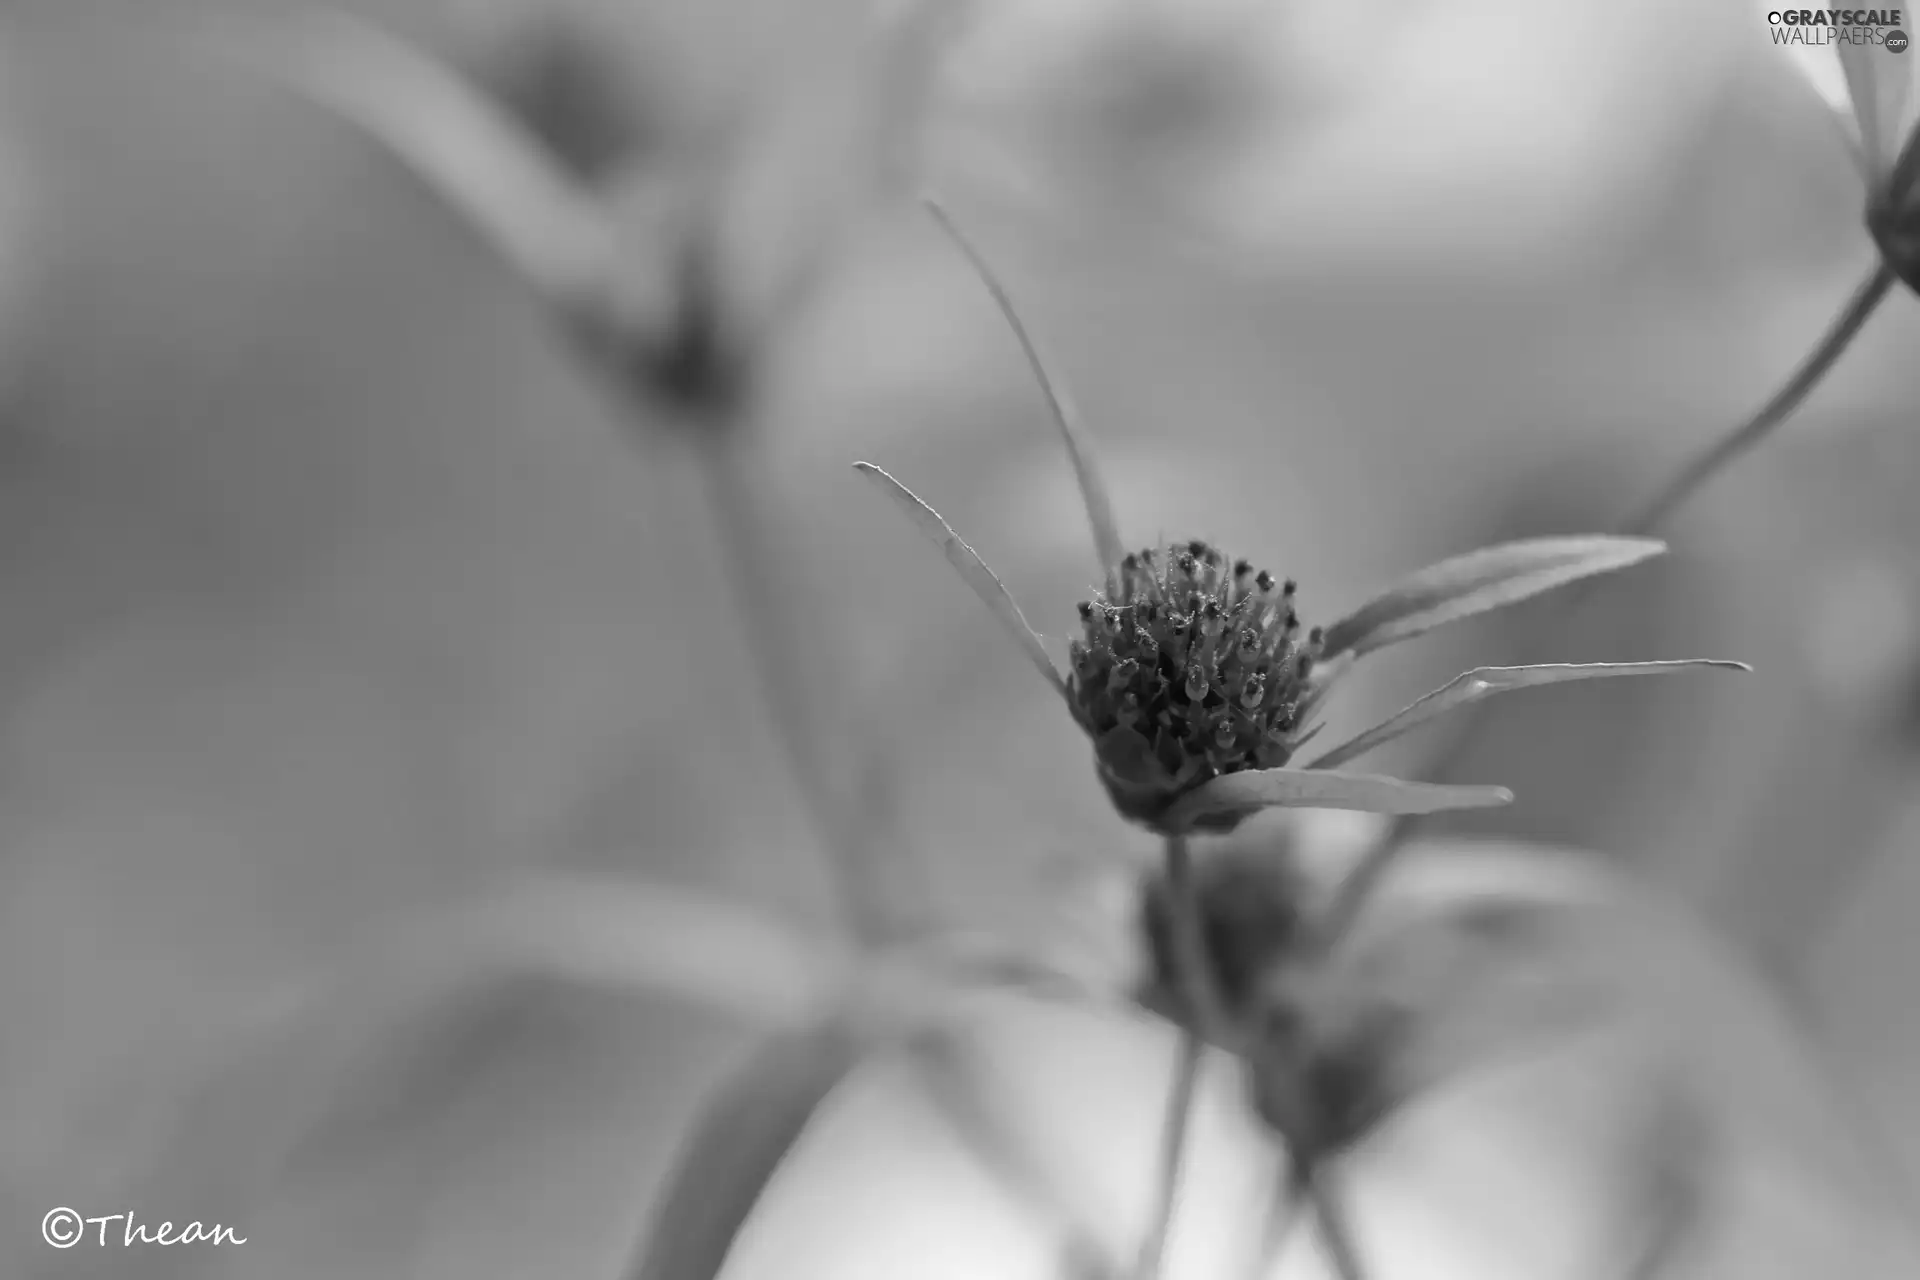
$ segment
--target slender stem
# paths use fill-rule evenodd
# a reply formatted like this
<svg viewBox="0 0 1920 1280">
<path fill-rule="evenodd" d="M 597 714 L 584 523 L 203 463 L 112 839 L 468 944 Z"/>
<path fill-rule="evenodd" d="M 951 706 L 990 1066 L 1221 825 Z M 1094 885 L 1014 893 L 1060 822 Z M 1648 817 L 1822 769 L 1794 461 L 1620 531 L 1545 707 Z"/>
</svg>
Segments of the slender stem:
<svg viewBox="0 0 1920 1280">
<path fill-rule="evenodd" d="M 1336 1180 L 1324 1164 L 1316 1162 L 1315 1167 L 1305 1172 L 1319 1234 L 1339 1280 L 1364 1280 L 1365 1272 L 1360 1259 L 1355 1231 L 1349 1218 L 1343 1194 Z"/>
<path fill-rule="evenodd" d="M 1706 481 L 1750 451 L 1789 418 L 1844 353 L 1897 280 L 1891 268 L 1881 259 L 1828 329 L 1824 337 L 1783 386 L 1755 416 L 1696 456 L 1621 530 L 1627 534 L 1642 534 L 1662 524 L 1672 512 Z"/>
<path fill-rule="evenodd" d="M 1274 1272 L 1299 1221 L 1306 1196 L 1306 1185 L 1293 1165 L 1290 1154 L 1276 1175 L 1273 1199 L 1269 1205 L 1250 1280 L 1267 1280 Z"/>
<path fill-rule="evenodd" d="M 785 561 L 790 544 L 767 518 L 768 498 L 751 473 L 746 453 L 752 434 L 726 423 L 700 456 L 743 630 L 776 739 L 782 749 L 833 877 L 849 928 L 861 942 L 884 942 L 890 926 L 879 876 L 880 860 L 874 835 L 836 769 L 843 737 L 821 700 L 838 683 L 812 649 L 827 633 L 828 619 L 813 619 L 811 596 Z"/>
<path fill-rule="evenodd" d="M 1180 1056 L 1167 1104 L 1158 1169 L 1158 1195 L 1152 1220 L 1140 1254 L 1136 1274 L 1139 1280 L 1157 1280 L 1164 1261 L 1164 1251 L 1175 1211 L 1204 1045 L 1225 1027 L 1212 980 L 1188 837 L 1168 836 L 1165 845 L 1165 868 L 1169 899 L 1175 980 L 1182 1008 Z"/>
<path fill-rule="evenodd" d="M 1202 1038 L 1219 1039 L 1225 1035 L 1226 1017 L 1214 986 L 1212 963 L 1208 952 L 1189 838 L 1185 836 L 1168 836 L 1165 845 L 1165 861 L 1176 975 L 1188 1022 Z"/>
<path fill-rule="evenodd" d="M 1135 1274 L 1142 1280 L 1153 1280 L 1160 1275 L 1173 1219 L 1177 1209 L 1179 1183 L 1182 1177 L 1204 1042 L 1195 1029 L 1183 1027 L 1174 1082 L 1167 1099 L 1158 1158 L 1158 1185 L 1152 1220 L 1140 1252 Z"/>
<path fill-rule="evenodd" d="M 1693 457 L 1618 532 L 1640 536 L 1660 526 L 1697 490 L 1767 438 L 1790 417 L 1839 360 L 1896 282 L 1892 269 L 1882 260 L 1859 286 L 1818 343 L 1775 394 L 1752 417 Z M 1384 837 L 1343 881 L 1318 930 L 1324 947 L 1344 935 L 1377 884 L 1419 828 L 1421 815 L 1398 817 Z M 1439 763 L 1431 772 L 1436 781 L 1446 781 L 1458 761 L 1466 759 L 1486 726 L 1490 703 L 1483 702 L 1465 710 L 1437 756 Z M 1557 632 L 1564 634 L 1600 579 L 1592 579 L 1571 591 L 1555 616 Z"/>
</svg>

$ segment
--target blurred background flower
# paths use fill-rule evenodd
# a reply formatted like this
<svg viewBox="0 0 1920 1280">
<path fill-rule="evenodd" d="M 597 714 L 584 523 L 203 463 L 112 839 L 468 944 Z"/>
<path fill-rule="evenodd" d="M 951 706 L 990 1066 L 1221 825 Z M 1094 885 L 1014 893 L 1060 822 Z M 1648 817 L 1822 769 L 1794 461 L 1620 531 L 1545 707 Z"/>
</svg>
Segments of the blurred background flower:
<svg viewBox="0 0 1920 1280">
<path fill-rule="evenodd" d="M 512 280 L 369 140 L 265 83 L 154 41 L 190 0 L 29 0 L 0 15 L 0 129 L 30 161 L 4 189 L 37 214 L 7 339 L 34 394 L 13 400 L 0 483 L 0 753 L 1 1202 L 24 1224 L 56 1205 L 229 1220 L 263 1242 L 235 1255 L 56 1255 L 24 1232 L 0 1243 L 9 1273 L 513 1275 L 618 1265 L 688 1110 L 744 1028 L 522 961 L 515 981 L 411 974 L 436 934 L 422 926 L 532 869 L 660 875 L 819 922 L 826 893 L 787 791 L 738 784 L 776 771 L 684 458 L 641 457 Z M 1394 4 L 1336 24 L 1327 5 L 982 3 L 956 50 L 928 146 L 930 175 L 1010 281 L 1076 392 L 1134 528 L 1205 535 L 1307 582 L 1336 614 L 1410 566 L 1500 538 L 1602 526 L 1768 393 L 1870 262 L 1849 162 L 1746 6 Z M 1886 714 L 1920 655 L 1884 639 L 1916 611 L 1914 306 L 1896 297 L 1779 443 L 1712 487 L 1672 526 L 1673 556 L 1604 590 L 1570 661 L 1715 653 L 1754 663 L 1756 679 L 1534 692 L 1509 701 L 1463 778 L 1512 785 L 1520 802 L 1474 827 L 1595 849 L 1698 905 L 1798 996 L 1797 1014 L 1920 1171 L 1920 1074 L 1908 923 L 1920 908 L 1912 737 Z M 927 896 L 951 920 L 1031 932 L 1051 907 L 1033 887 L 1055 867 L 1141 845 L 1108 811 L 1069 723 L 1028 695 L 1017 658 L 846 470 L 861 455 L 942 483 L 943 511 L 1024 600 L 1078 599 L 1089 573 L 1072 483 L 1017 348 L 963 264 L 913 209 L 874 216 L 768 376 L 776 420 L 763 460 L 823 561 L 860 695 L 881 710 Z M 857 5 L 570 0 L 631 80 L 642 154 L 697 157 L 773 67 L 833 66 Z M 507 90 L 533 0 L 362 0 L 353 6 Z M 1345 692 L 1331 739 L 1375 721 L 1474 662 L 1512 660 L 1523 610 L 1383 661 Z M 247 1035 L 288 1021 L 341 1053 L 331 1074 L 236 1056 Z M 292 1096 L 332 1107 L 261 1166 L 229 1107 L 292 1116 Z M 356 956 L 378 971 L 361 986 L 328 984 Z M 1416 738 L 1381 769 L 1424 764 Z"/>
</svg>

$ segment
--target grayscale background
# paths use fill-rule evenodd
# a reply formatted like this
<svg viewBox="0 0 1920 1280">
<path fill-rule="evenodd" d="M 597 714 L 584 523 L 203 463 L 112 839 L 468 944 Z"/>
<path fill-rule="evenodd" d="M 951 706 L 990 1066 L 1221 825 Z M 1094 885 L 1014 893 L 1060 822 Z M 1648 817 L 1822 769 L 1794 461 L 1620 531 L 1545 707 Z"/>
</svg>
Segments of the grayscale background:
<svg viewBox="0 0 1920 1280">
<path fill-rule="evenodd" d="M 752 1043 L 752 1026 L 531 964 L 469 972 L 443 921 L 562 871 L 591 887 L 655 878 L 830 929 L 828 882 L 765 716 L 690 454 L 598 393 L 525 292 L 457 219 L 365 134 L 239 67 L 193 56 L 173 36 L 268 6 L 174 0 L 15 0 L 0 11 L 0 1271 L 18 1276 L 615 1276 L 703 1089 Z M 925 147 L 928 177 L 996 259 L 1074 390 L 1135 536 L 1202 534 L 1298 578 L 1308 611 L 1330 616 L 1404 571 L 1492 539 L 1601 527 L 1774 389 L 1871 264 L 1856 174 L 1818 102 L 1767 46 L 1763 17 L 1731 0 L 1395 0 L 1356 8 L 1281 0 L 990 1 L 935 96 Z M 1752 966 L 1912 1176 L 1920 1171 L 1920 504 L 1920 307 L 1899 293 L 1781 437 L 1707 489 L 1669 528 L 1674 554 L 1605 587 L 1564 659 L 1731 656 L 1757 673 L 1520 694 L 1454 777 L 1512 786 L 1513 808 L 1446 826 L 1589 849 L 1699 912 Z M 1063 635 L 1092 569 L 1073 482 L 1019 351 L 976 282 L 911 202 L 877 201 L 768 369 L 763 469 L 872 722 L 896 775 L 919 901 L 944 923 L 1020 934 L 1073 869 L 1154 847 L 1107 810 L 1079 736 L 954 578 L 847 469 L 870 457 L 917 486 L 1001 573 L 1042 632 Z M 537 76 L 554 17 L 580 22 L 593 57 L 616 70 L 634 155 L 699 161 L 762 90 L 847 44 L 859 6 L 835 0 L 358 0 L 349 5 L 505 95 Z M 1357 729 L 1473 664 L 1519 660 L 1543 613 L 1533 605 L 1455 628 L 1368 665 L 1335 724 Z M 51 1250 L 34 1228 L 51 1207 L 228 1222 L 246 1246 Z M 831 185 L 831 147 L 799 128 L 786 163 Z M 1378 767 L 1425 771 L 1440 735 L 1397 742 Z M 568 908 L 511 927 L 569 943 Z M 258 1057 L 291 1024 L 311 1037 L 288 1058 Z"/>
</svg>

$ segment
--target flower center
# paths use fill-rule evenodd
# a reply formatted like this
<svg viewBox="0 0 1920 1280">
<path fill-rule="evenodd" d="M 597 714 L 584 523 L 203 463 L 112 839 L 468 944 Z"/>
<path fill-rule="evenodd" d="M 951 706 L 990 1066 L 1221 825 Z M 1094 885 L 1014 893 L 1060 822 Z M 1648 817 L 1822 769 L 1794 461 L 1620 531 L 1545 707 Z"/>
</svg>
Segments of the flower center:
<svg viewBox="0 0 1920 1280">
<path fill-rule="evenodd" d="M 1072 644 L 1070 685 L 1075 718 L 1095 742 L 1104 777 L 1137 792 L 1159 792 L 1161 802 L 1220 773 L 1284 766 L 1299 739 L 1301 705 L 1320 647 L 1320 630 L 1303 631 L 1294 605 L 1295 585 L 1197 540 L 1130 554 L 1109 578 L 1106 591 L 1079 605 L 1083 636 Z"/>
</svg>

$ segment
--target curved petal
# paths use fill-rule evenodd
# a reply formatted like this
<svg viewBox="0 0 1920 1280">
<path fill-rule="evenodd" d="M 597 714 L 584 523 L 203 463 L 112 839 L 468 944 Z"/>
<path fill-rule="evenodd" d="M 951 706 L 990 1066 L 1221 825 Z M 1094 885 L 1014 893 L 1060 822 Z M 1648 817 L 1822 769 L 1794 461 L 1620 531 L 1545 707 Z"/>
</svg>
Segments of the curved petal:
<svg viewBox="0 0 1920 1280">
<path fill-rule="evenodd" d="M 1592 535 L 1530 539 L 1495 545 L 1441 561 L 1411 575 L 1326 629 L 1323 655 L 1330 658 L 1350 650 L 1357 656 L 1414 637 L 1439 626 L 1518 602 L 1545 591 L 1585 578 L 1622 569 L 1665 552 L 1666 544 L 1651 538 Z"/>
<path fill-rule="evenodd" d="M 1916 62 L 1904 52 L 1894 53 L 1872 39 L 1840 41 L 1833 46 L 1848 86 L 1863 161 L 1871 185 L 1883 184 L 1891 172 L 1905 137 L 1912 127 L 1913 71 Z M 1876 38 L 1883 33 L 1871 28 L 1863 29 Z"/>
<path fill-rule="evenodd" d="M 1817 24 L 1783 21 L 1788 12 L 1764 5 L 1770 39 L 1833 112 L 1871 186 L 1885 182 L 1920 110 L 1920 63 L 1907 48 L 1891 49 L 1885 41 L 1897 26 Z"/>
<path fill-rule="evenodd" d="M 875 481 L 929 539 L 941 548 L 949 563 L 1020 645 L 1032 663 L 1064 699 L 1067 693 L 1065 681 L 1006 587 L 969 545 L 926 503 L 880 467 L 856 461 L 855 470 Z"/>
<path fill-rule="evenodd" d="M 1562 664 L 1475 668 L 1422 697 L 1388 719 L 1321 755 L 1305 767 L 1314 769 L 1335 768 L 1447 712 L 1499 693 L 1545 685 L 1621 676 L 1672 674 L 1683 671 L 1712 668 L 1752 671 L 1746 664 L 1723 660 L 1674 660 L 1622 663 Z"/>
<path fill-rule="evenodd" d="M 1100 473 L 1091 443 L 1064 388 L 1053 378 L 1035 340 L 1018 313 L 1007 290 L 984 257 L 941 205 L 931 199 L 925 202 L 931 214 L 972 265 L 1017 338 L 1030 365 L 1045 394 L 1076 475 L 1102 571 L 1103 580 L 1116 570 L 1127 552 L 1119 534 L 1108 488 Z"/>
<path fill-rule="evenodd" d="M 1383 776 L 1314 769 L 1278 768 L 1234 773 L 1218 777 L 1189 793 L 1169 809 L 1161 825 L 1174 832 L 1190 829 L 1198 820 L 1214 817 L 1236 817 L 1273 807 L 1349 809 L 1392 814 L 1409 814 L 1501 806 L 1512 802 L 1513 794 L 1504 787 L 1428 784 Z"/>
</svg>

